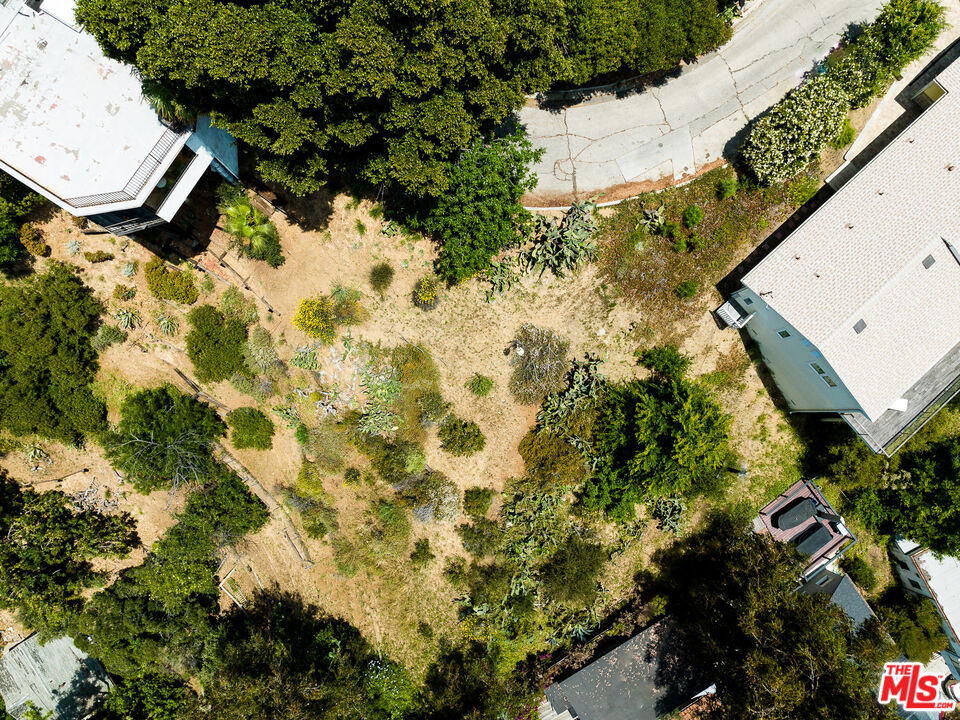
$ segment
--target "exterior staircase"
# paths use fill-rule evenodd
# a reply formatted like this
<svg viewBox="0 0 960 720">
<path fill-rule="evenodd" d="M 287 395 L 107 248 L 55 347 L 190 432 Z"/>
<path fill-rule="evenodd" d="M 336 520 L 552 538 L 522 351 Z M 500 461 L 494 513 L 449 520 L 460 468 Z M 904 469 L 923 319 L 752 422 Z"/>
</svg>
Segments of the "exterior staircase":
<svg viewBox="0 0 960 720">
<path fill-rule="evenodd" d="M 545 698 L 538 708 L 538 713 L 540 720 L 577 720 L 576 716 L 571 714 L 569 708 L 560 714 L 557 714 L 548 700 Z"/>
</svg>

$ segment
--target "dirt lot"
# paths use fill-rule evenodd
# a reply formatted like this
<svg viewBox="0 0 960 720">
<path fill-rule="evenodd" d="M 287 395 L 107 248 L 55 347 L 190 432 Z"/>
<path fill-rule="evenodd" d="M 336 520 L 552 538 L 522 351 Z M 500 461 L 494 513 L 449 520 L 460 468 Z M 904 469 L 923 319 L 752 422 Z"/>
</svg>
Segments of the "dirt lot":
<svg viewBox="0 0 960 720">
<path fill-rule="evenodd" d="M 410 342 L 430 351 L 440 371 L 442 392 L 458 416 L 478 422 L 487 439 L 485 450 L 465 459 L 443 454 L 432 430 L 425 445 L 429 466 L 447 474 L 462 488 L 488 486 L 501 491 L 506 480 L 524 472 L 517 445 L 534 423 L 537 407 L 516 405 L 507 389 L 511 369 L 504 352 L 521 324 L 528 322 L 554 330 L 570 341 L 570 358 L 593 352 L 605 359 L 600 371 L 614 380 L 640 374 L 634 352 L 659 340 L 642 331 L 651 324 L 643 308 L 609 298 L 594 265 L 567 279 L 531 275 L 493 303 L 486 303 L 484 283 L 471 282 L 444 292 L 437 309 L 427 313 L 413 307 L 409 296 L 416 280 L 429 272 L 434 248 L 424 239 L 380 235 L 381 220 L 371 215 L 372 206 L 340 196 L 324 230 L 304 230 L 274 213 L 287 262 L 277 269 L 227 253 L 222 276 L 241 287 L 243 277 L 282 358 L 288 360 L 308 339 L 289 322 L 303 297 L 330 292 L 337 283 L 362 290 L 370 320 L 352 328 L 346 343 L 364 340 L 389 346 Z M 282 516 L 276 513 L 266 528 L 248 539 L 224 562 L 221 577 L 234 570 L 227 588 L 239 599 L 271 583 L 295 591 L 355 625 L 379 648 L 421 672 L 441 636 L 457 633 L 455 591 L 441 574 L 447 558 L 464 554 L 452 522 L 427 525 L 412 519 L 411 542 L 425 536 L 438 557 L 424 570 L 416 572 L 398 558 L 387 558 L 347 579 L 338 572 L 330 541 L 304 539 L 312 565 L 304 563 L 286 535 Z M 193 375 L 184 347 L 187 308 L 153 299 L 146 286 L 142 268 L 152 256 L 144 247 L 107 236 L 83 236 L 67 216 L 58 213 L 42 225 L 55 258 L 74 263 L 111 313 L 123 306 L 137 308 L 144 323 L 123 343 L 102 353 L 98 390 L 106 400 L 113 422 L 123 397 L 133 389 L 171 382 L 186 389 L 174 368 Z M 676 337 L 694 360 L 694 373 L 709 378 L 732 421 L 733 442 L 747 470 L 720 502 L 748 501 L 756 506 L 797 478 L 797 443 L 782 414 L 774 406 L 737 333 L 719 328 L 710 313 L 722 300 L 712 288 L 691 304 Z M 145 548 L 169 527 L 183 498 L 157 492 L 144 498 L 123 485 L 92 443 L 83 451 L 41 441 L 51 460 L 32 471 L 22 452 L 9 453 L 0 463 L 22 482 L 77 493 L 94 483 L 123 509 L 135 515 Z M 291 430 L 276 418 L 278 432 L 272 451 L 230 450 L 275 498 L 294 484 L 303 457 Z M 341 474 L 324 479 L 342 528 L 361 530 L 372 499 L 384 493 L 383 487 L 345 487 Z M 630 591 L 633 574 L 657 546 L 670 540 L 649 529 L 635 550 L 622 556 L 607 584 L 615 596 Z M 356 377 L 335 362 L 347 350 L 342 336 L 322 364 L 326 376 L 355 391 Z M 370 290 L 367 279 L 371 266 L 386 259 L 395 269 L 394 281 L 382 299 Z M 255 403 L 224 382 L 203 389 L 230 409 Z M 114 260 L 94 265 L 67 249 L 71 240 L 81 240 L 83 251 L 105 250 L 117 255 Z M 489 396 L 477 399 L 463 385 L 477 371 L 495 380 Z M 222 279 L 204 281 L 195 270 L 203 302 L 214 303 L 227 285 Z M 161 309 L 180 318 L 180 333 L 164 338 L 154 320 Z M 196 258 L 204 267 L 218 268 L 223 246 L 215 241 L 208 256 Z M 113 298 L 114 287 L 120 283 L 137 287 L 135 299 L 123 302 Z M 109 570 L 140 562 L 142 550 Z M 417 631 L 420 622 L 433 627 L 432 639 Z M 132 278 L 123 272 L 128 263 L 137 263 Z M 8 618 L 0 617 L 0 629 L 10 627 Z M 356 456 L 350 462 L 363 468 L 364 460 Z M 268 412 L 276 403 L 270 399 L 262 408 Z M 304 373 L 292 372 L 294 385 Z"/>
</svg>

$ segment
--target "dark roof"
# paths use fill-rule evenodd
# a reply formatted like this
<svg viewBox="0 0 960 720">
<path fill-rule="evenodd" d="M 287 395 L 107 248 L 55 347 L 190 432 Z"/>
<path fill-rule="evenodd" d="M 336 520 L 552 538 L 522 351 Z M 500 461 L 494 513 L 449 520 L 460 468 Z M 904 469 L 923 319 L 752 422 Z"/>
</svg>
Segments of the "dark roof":
<svg viewBox="0 0 960 720">
<path fill-rule="evenodd" d="M 783 508 L 777 511 L 772 518 L 772 522 L 776 528 L 784 530 L 795 528 L 816 514 L 817 508 L 815 501 L 811 498 L 806 497 L 796 499 Z"/>
<path fill-rule="evenodd" d="M 825 546 L 832 541 L 833 536 L 829 529 L 822 523 L 818 521 L 807 529 L 799 536 L 793 540 L 797 550 L 806 555 L 813 556 Z"/>
<path fill-rule="evenodd" d="M 875 615 L 848 575 L 842 575 L 826 570 L 822 570 L 811 578 L 799 588 L 798 592 L 805 594 L 824 594 L 829 596 L 830 600 L 840 607 L 851 620 L 855 628 L 859 628 L 862 623 Z"/>
<path fill-rule="evenodd" d="M 78 649 L 68 636 L 52 640 L 41 646 L 35 634 L 8 650 L 0 659 L 0 694 L 5 702 L 7 713 L 18 719 L 26 712 L 28 700 L 42 711 L 51 711 L 53 720 L 72 720 L 86 717 L 99 703 L 110 687 L 110 683 L 101 664 Z"/>
<path fill-rule="evenodd" d="M 685 706 L 707 685 L 686 660 L 677 629 L 669 619 L 664 619 L 643 631 L 572 675 L 546 689 L 547 699 L 558 714 L 570 708 L 579 720 L 655 720 L 665 714 Z"/>
</svg>

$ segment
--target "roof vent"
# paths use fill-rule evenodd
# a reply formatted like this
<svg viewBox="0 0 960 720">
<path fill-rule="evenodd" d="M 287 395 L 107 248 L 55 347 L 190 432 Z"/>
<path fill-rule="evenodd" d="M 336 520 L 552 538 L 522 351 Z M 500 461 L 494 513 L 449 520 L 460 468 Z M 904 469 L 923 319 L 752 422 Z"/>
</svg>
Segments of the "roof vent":
<svg viewBox="0 0 960 720">
<path fill-rule="evenodd" d="M 946 166 L 946 169 L 949 171 L 953 171 L 955 167 L 953 164 L 950 164 Z"/>
<path fill-rule="evenodd" d="M 935 265 L 936 260 L 932 255 L 928 255 L 922 262 L 924 269 L 929 269 L 934 263 Z"/>
<path fill-rule="evenodd" d="M 866 324 L 864 320 L 860 318 L 853 327 L 854 331 L 858 334 L 862 333 L 865 328 L 866 328 Z"/>
</svg>

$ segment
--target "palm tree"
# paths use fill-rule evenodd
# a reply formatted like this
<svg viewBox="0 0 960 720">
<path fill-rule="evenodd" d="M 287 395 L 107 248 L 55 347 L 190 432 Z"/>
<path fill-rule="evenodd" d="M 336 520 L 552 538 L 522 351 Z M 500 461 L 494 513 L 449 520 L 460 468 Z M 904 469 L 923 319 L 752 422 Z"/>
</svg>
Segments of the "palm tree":
<svg viewBox="0 0 960 720">
<path fill-rule="evenodd" d="M 267 217 L 253 206 L 248 196 L 231 186 L 224 186 L 220 193 L 221 202 L 218 208 L 223 217 L 222 226 L 225 232 L 232 236 L 231 246 L 235 248 L 243 255 L 266 261 L 275 268 L 284 261 L 280 248 L 279 239 L 276 227 Z"/>
</svg>

